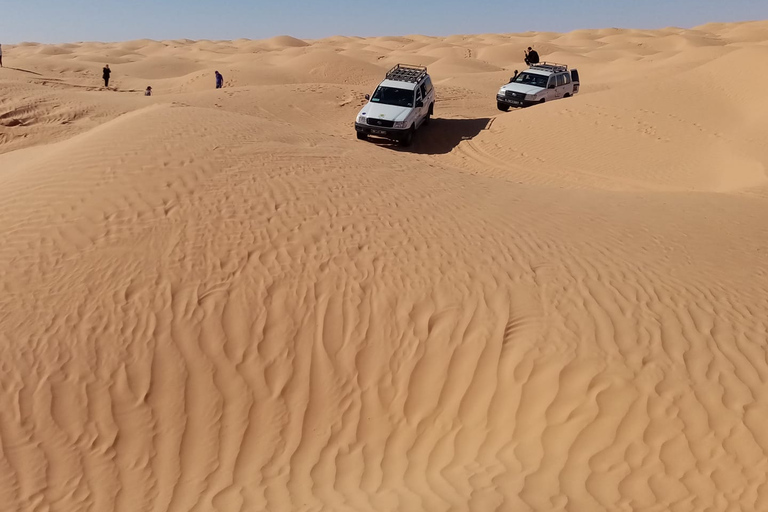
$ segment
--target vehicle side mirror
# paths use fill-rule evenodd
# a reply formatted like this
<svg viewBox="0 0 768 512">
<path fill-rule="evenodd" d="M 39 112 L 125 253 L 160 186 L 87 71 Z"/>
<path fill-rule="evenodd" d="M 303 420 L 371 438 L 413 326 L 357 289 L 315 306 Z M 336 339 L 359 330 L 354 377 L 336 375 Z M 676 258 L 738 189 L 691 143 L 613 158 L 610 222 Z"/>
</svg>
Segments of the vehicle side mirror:
<svg viewBox="0 0 768 512">
<path fill-rule="evenodd" d="M 416 108 L 420 108 L 424 106 L 423 101 L 420 100 L 416 102 Z"/>
<path fill-rule="evenodd" d="M 366 100 L 370 100 L 370 96 L 369 94 L 365 94 L 365 96 L 364 96 Z"/>
</svg>

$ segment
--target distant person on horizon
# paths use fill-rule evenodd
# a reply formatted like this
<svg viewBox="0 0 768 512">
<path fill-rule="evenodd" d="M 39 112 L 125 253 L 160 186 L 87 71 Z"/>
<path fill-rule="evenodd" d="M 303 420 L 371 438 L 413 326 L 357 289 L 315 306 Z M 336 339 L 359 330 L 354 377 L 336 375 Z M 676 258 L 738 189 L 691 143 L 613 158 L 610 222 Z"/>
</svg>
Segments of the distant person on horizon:
<svg viewBox="0 0 768 512">
<path fill-rule="evenodd" d="M 107 63 L 103 69 L 103 77 L 106 89 L 107 88 L 109 88 L 109 83 L 111 72 L 111 71 L 108 64 Z"/>
<path fill-rule="evenodd" d="M 529 46 L 528 49 L 525 53 L 525 61 L 526 65 L 532 65 L 540 63 L 540 58 L 536 50 L 534 50 Z"/>
<path fill-rule="evenodd" d="M 216 88 L 219 89 L 223 87 L 223 76 L 217 71 L 215 71 L 216 83 Z"/>
<path fill-rule="evenodd" d="M 151 96 L 152 94 L 152 88 L 151 86 L 147 86 L 146 90 L 144 95 L 147 96 Z"/>
<path fill-rule="evenodd" d="M 2 58 L 2 47 L 0 44 L 0 67 L 3 67 Z"/>
</svg>

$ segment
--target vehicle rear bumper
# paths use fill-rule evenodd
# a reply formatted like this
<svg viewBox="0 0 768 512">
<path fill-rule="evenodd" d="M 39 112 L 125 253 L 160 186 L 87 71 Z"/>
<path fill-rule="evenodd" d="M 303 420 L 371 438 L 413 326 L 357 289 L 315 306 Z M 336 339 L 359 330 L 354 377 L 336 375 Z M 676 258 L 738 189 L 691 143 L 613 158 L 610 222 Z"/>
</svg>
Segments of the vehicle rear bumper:
<svg viewBox="0 0 768 512">
<path fill-rule="evenodd" d="M 408 129 L 400 129 L 379 127 L 362 124 L 355 122 L 355 131 L 367 135 L 377 136 L 399 141 L 407 137 Z"/>
<path fill-rule="evenodd" d="M 522 108 L 531 106 L 536 104 L 537 102 L 529 100 L 520 100 L 508 98 L 504 96 L 497 95 L 497 102 L 507 105 L 511 107 L 515 107 Z"/>
</svg>

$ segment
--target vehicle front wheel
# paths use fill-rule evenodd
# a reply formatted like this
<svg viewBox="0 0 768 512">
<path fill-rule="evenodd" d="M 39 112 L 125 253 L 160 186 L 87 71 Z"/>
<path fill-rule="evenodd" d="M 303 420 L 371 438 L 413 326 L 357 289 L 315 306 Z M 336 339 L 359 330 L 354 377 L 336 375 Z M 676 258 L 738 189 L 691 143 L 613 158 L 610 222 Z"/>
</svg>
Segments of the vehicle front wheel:
<svg viewBox="0 0 768 512">
<path fill-rule="evenodd" d="M 413 141 L 414 131 L 414 130 L 413 126 L 410 127 L 406 133 L 404 137 L 400 140 L 400 145 L 406 147 L 411 145 Z"/>
<path fill-rule="evenodd" d="M 506 104 L 499 102 L 497 102 L 497 106 L 498 110 L 505 112 L 508 112 L 510 108 L 510 106 Z"/>
<path fill-rule="evenodd" d="M 429 123 L 434 112 L 434 103 L 433 103 L 431 104 L 430 104 L 429 108 L 424 120 L 424 124 L 428 124 Z"/>
<path fill-rule="evenodd" d="M 367 140 L 367 136 L 365 133 L 361 132 L 356 132 L 357 138 L 359 140 Z"/>
</svg>

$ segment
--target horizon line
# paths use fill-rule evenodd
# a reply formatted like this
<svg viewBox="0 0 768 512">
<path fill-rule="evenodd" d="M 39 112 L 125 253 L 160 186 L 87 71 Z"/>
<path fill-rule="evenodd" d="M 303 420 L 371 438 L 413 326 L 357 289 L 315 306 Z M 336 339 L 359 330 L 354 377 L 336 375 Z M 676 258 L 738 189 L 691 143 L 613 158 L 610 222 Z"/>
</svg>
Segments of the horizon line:
<svg viewBox="0 0 768 512">
<path fill-rule="evenodd" d="M 523 32 L 477 32 L 455 33 L 444 35 L 439 34 L 417 33 L 377 35 L 335 34 L 322 37 L 305 37 L 289 34 L 279 34 L 261 38 L 239 37 L 224 39 L 198 38 L 194 39 L 185 37 L 158 39 L 147 37 L 139 37 L 132 39 L 110 40 L 74 40 L 54 42 L 45 42 L 24 40 L 14 43 L 0 43 L 8 47 L 26 45 L 50 45 L 95 43 L 108 44 L 125 43 L 137 41 L 149 41 L 161 43 L 171 41 L 209 42 L 254 41 L 265 41 L 281 37 L 288 37 L 306 42 L 317 42 L 334 38 L 340 38 L 373 39 L 387 37 L 419 37 L 442 38 L 457 36 L 475 36 L 488 35 L 523 36 L 535 34 L 556 34 L 565 35 L 581 31 L 592 31 L 609 30 L 630 31 L 697 30 L 710 25 L 738 25 L 752 23 L 768 22 L 768 18 L 764 19 L 747 19 L 736 21 L 712 21 L 687 27 L 676 25 L 671 25 L 660 27 L 652 27 L 610 26 L 577 28 L 567 31 L 545 30 L 531 30 Z"/>
</svg>

